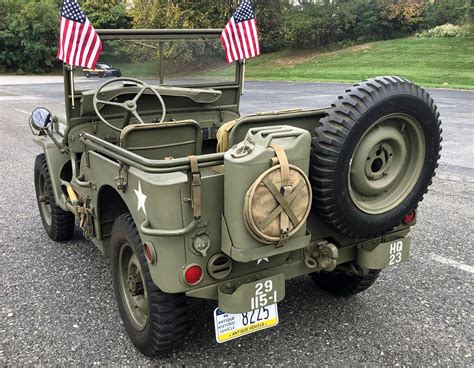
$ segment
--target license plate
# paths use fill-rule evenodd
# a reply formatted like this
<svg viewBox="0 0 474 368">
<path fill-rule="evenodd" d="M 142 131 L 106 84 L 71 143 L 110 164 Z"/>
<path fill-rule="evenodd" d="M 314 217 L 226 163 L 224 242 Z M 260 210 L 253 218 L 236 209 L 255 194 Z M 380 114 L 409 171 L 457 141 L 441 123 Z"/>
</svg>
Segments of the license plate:
<svg viewBox="0 0 474 368">
<path fill-rule="evenodd" d="M 222 312 L 219 308 L 215 308 L 214 315 L 215 329 L 216 339 L 218 343 L 223 343 L 259 331 L 276 326 L 279 322 L 277 304 L 273 304 L 265 307 L 244 313 L 231 314 Z"/>
</svg>

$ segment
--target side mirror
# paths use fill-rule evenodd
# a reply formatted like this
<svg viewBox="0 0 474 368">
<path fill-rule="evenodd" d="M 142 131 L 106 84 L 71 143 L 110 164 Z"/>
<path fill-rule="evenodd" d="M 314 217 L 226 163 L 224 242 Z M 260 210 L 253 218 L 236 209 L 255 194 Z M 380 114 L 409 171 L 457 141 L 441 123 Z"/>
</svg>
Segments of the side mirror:
<svg viewBox="0 0 474 368">
<path fill-rule="evenodd" d="M 39 131 L 42 131 L 47 130 L 52 123 L 52 115 L 50 111 L 44 108 L 40 107 L 34 110 L 30 118 L 30 123 L 32 127 L 33 128 Z"/>
</svg>

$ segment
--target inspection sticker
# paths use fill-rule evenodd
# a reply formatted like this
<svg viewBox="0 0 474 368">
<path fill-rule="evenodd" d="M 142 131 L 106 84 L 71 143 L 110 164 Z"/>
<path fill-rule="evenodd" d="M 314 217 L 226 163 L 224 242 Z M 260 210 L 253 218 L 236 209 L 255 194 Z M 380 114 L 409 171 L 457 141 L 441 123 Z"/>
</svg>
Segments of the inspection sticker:
<svg viewBox="0 0 474 368">
<path fill-rule="evenodd" d="M 219 308 L 216 308 L 214 312 L 214 316 L 216 339 L 218 343 L 222 343 L 239 338 L 245 335 L 259 331 L 276 326 L 279 323 L 278 316 L 277 304 L 273 304 L 256 310 L 244 313 L 232 314 L 222 312 Z"/>
</svg>

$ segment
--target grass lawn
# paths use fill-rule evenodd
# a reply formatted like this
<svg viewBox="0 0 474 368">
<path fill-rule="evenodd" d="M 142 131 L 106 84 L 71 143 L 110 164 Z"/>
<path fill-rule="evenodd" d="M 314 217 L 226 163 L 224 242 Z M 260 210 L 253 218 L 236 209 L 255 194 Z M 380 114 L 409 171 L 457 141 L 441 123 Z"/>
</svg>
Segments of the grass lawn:
<svg viewBox="0 0 474 368">
<path fill-rule="evenodd" d="M 407 38 L 387 41 L 370 43 L 351 47 L 337 51 L 319 53 L 287 51 L 263 55 L 259 57 L 248 61 L 246 75 L 248 79 L 267 80 L 272 80 L 344 82 L 357 82 L 370 77 L 385 75 L 399 75 L 424 86 L 436 87 L 474 89 L 474 38 Z"/>
</svg>

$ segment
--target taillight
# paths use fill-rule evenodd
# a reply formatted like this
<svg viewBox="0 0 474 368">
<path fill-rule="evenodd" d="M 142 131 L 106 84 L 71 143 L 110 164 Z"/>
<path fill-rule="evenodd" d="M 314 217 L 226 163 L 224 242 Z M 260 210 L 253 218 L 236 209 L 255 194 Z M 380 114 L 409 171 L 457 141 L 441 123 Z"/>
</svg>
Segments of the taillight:
<svg viewBox="0 0 474 368">
<path fill-rule="evenodd" d="M 189 285 L 195 285 L 202 281 L 203 277 L 203 272 L 202 268 L 198 265 L 191 265 L 186 268 L 184 272 L 184 276 L 185 282 Z"/>
<path fill-rule="evenodd" d="M 413 211 L 404 217 L 403 222 L 408 225 L 414 221 L 416 217 L 416 213 L 417 212 Z"/>
<path fill-rule="evenodd" d="M 144 251 L 145 257 L 150 264 L 155 264 L 157 260 L 156 253 L 156 252 L 152 243 L 150 242 L 145 242 L 144 245 Z"/>
</svg>

